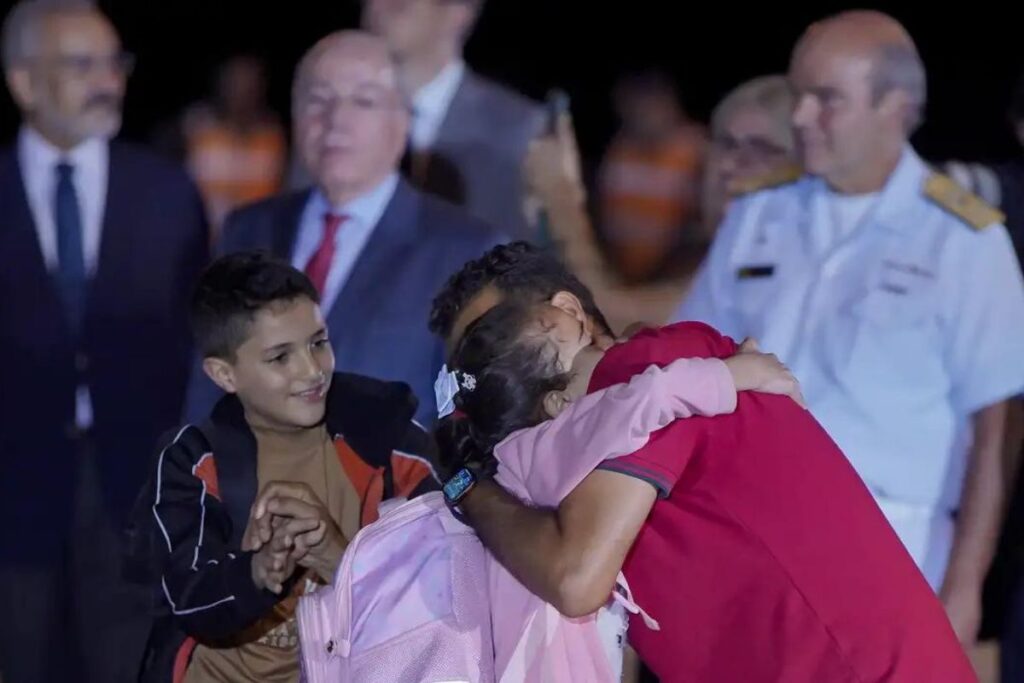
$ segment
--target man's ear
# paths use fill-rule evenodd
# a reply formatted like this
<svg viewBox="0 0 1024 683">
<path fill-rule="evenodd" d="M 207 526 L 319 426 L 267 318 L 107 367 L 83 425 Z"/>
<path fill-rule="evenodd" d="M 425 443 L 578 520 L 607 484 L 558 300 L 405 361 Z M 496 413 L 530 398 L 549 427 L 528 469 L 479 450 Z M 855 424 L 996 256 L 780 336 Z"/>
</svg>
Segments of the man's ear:
<svg viewBox="0 0 1024 683">
<path fill-rule="evenodd" d="M 544 396 L 543 403 L 544 412 L 551 418 L 555 418 L 571 405 L 572 400 L 565 391 L 550 391 Z"/>
<path fill-rule="evenodd" d="M 474 28 L 480 13 L 480 3 L 476 2 L 457 2 L 447 4 L 446 8 L 448 13 L 449 28 L 458 38 L 463 44 L 467 41 Z"/>
<path fill-rule="evenodd" d="M 892 88 L 882 96 L 876 104 L 876 108 L 885 115 L 900 121 L 901 125 L 905 125 L 911 118 L 914 105 L 908 93 L 901 89 L 897 88 Z"/>
<path fill-rule="evenodd" d="M 208 357 L 203 360 L 203 369 L 206 375 L 220 388 L 227 393 L 234 393 L 237 391 L 236 380 L 233 366 L 228 362 L 220 358 L 214 357 Z"/>
<path fill-rule="evenodd" d="M 33 108 L 34 100 L 34 94 L 32 86 L 32 78 L 28 69 L 24 66 L 15 66 L 5 71 L 5 79 L 12 98 L 20 109 L 27 112 Z"/>
</svg>

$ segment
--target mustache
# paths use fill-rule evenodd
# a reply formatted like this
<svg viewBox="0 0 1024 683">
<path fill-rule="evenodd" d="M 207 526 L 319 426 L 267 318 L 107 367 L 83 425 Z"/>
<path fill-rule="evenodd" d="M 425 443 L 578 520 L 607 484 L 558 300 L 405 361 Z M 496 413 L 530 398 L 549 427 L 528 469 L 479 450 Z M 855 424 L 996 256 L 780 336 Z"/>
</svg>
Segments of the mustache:
<svg viewBox="0 0 1024 683">
<path fill-rule="evenodd" d="M 88 98 L 85 104 L 85 109 L 99 108 L 108 109 L 120 109 L 123 101 L 123 97 L 117 94 L 111 93 L 97 93 Z"/>
</svg>

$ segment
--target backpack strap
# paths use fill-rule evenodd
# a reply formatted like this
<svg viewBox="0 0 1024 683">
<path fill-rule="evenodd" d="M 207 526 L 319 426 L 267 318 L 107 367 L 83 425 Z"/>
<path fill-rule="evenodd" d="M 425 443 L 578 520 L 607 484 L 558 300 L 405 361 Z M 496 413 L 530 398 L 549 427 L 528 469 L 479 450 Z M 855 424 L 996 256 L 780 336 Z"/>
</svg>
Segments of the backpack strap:
<svg viewBox="0 0 1024 683">
<path fill-rule="evenodd" d="M 615 590 L 613 590 L 613 599 L 624 607 L 630 613 L 639 615 L 650 630 L 660 631 L 660 624 L 636 603 L 624 574 L 620 571 L 617 577 Z"/>
<path fill-rule="evenodd" d="M 249 433 L 243 433 L 236 430 L 222 427 L 211 419 L 207 419 L 196 430 L 204 436 L 209 452 L 214 453 L 217 470 L 221 501 L 228 513 L 232 523 L 231 544 L 241 546 L 251 507 L 258 493 L 255 438 Z"/>
</svg>

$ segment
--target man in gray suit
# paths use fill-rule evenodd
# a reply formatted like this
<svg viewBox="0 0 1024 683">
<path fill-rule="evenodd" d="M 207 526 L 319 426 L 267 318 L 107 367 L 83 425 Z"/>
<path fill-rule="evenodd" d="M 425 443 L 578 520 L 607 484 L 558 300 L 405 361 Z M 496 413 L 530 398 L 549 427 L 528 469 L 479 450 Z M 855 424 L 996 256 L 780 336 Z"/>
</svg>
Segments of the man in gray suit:
<svg viewBox="0 0 1024 683">
<path fill-rule="evenodd" d="M 463 60 L 463 50 L 484 0 L 364 0 L 363 27 L 383 38 L 396 58 L 404 88 L 412 95 L 412 118 L 410 128 L 407 173 L 418 187 L 465 207 L 471 213 L 510 236 L 530 239 L 535 231 L 525 216 L 523 202 L 522 164 L 530 141 L 543 130 L 544 118 L 542 108 L 526 98 L 471 71 Z"/>
</svg>

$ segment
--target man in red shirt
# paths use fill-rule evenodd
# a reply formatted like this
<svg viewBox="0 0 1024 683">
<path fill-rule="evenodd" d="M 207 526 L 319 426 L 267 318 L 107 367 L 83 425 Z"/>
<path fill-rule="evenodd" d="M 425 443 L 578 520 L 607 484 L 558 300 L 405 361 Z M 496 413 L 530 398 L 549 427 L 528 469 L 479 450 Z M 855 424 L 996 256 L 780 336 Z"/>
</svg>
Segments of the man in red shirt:
<svg viewBox="0 0 1024 683">
<path fill-rule="evenodd" d="M 640 619 L 632 622 L 628 638 L 644 662 L 664 681 L 732 682 L 975 681 L 975 677 L 939 603 L 842 453 L 809 413 L 786 398 L 742 394 L 734 415 L 680 420 L 659 432 L 637 453 L 610 461 L 587 477 L 555 511 L 527 508 L 491 482 L 480 482 L 461 503 L 468 518 L 495 556 L 527 587 L 571 617 L 592 613 L 608 599 L 618 570 L 623 568 L 638 604 L 660 622 L 660 631 L 648 630 Z M 505 246 L 496 277 L 455 277 L 437 300 L 452 312 L 438 330 L 456 336 L 487 305 L 510 295 L 575 301 L 579 318 L 599 331 L 601 323 L 588 293 L 543 255 L 524 247 L 514 254 Z M 609 348 L 591 378 L 590 392 L 627 380 L 652 364 L 665 365 L 679 357 L 729 357 L 737 351 L 736 343 L 703 324 L 684 323 L 642 333 L 617 346 L 606 334 L 601 344 Z M 486 270 L 487 256 L 476 264 L 477 275 Z M 569 291 L 544 291 L 567 281 Z"/>
</svg>

